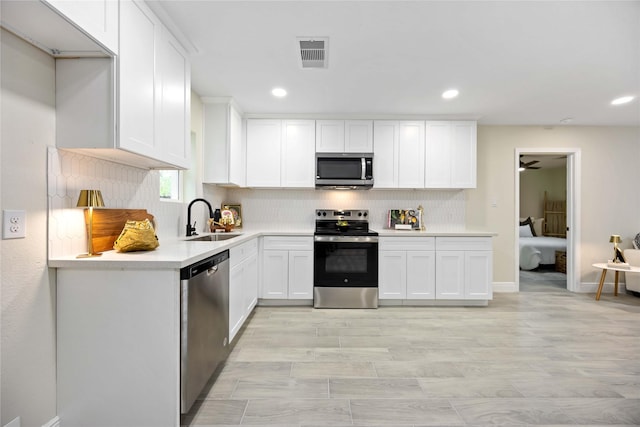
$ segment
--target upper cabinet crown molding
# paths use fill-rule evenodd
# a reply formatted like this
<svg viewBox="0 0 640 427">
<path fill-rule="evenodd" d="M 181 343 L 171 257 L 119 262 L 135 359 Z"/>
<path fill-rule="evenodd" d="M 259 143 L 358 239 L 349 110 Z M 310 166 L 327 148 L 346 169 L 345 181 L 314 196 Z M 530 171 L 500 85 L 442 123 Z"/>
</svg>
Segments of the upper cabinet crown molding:
<svg viewBox="0 0 640 427">
<path fill-rule="evenodd" d="M 118 33 L 119 29 L 118 10 L 119 0 L 66 1 L 58 0 L 4 0 L 0 2 L 1 12 L 1 26 L 51 55 L 55 57 L 108 57 L 118 54 Z"/>
</svg>

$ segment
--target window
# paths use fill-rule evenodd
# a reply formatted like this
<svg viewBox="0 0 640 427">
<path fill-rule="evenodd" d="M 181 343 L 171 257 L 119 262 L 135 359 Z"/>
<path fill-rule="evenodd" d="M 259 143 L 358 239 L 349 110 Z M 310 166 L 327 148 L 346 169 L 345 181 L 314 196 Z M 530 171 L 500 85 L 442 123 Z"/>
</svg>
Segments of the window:
<svg viewBox="0 0 640 427">
<path fill-rule="evenodd" d="M 176 170 L 160 170 L 159 173 L 160 189 L 159 187 L 160 198 L 164 200 L 173 200 L 177 201 L 180 200 L 181 176 L 180 171 Z"/>
</svg>

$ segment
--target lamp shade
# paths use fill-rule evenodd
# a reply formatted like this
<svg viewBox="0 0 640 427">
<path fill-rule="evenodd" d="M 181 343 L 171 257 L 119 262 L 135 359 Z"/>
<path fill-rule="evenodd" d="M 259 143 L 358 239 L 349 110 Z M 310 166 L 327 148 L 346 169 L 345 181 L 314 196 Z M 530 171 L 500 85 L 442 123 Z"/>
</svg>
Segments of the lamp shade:
<svg viewBox="0 0 640 427">
<path fill-rule="evenodd" d="M 609 243 L 614 243 L 616 244 L 621 242 L 622 241 L 620 235 L 611 235 Z"/>
<path fill-rule="evenodd" d="M 101 192 L 100 190 L 81 190 L 77 203 L 76 207 L 105 207 Z"/>
</svg>

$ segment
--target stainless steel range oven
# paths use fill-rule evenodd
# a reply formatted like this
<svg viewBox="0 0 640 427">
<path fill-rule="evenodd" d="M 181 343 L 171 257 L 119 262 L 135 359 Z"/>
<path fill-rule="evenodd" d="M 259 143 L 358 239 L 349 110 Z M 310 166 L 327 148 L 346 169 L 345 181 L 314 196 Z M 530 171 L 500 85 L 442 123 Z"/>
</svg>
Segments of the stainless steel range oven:
<svg viewBox="0 0 640 427">
<path fill-rule="evenodd" d="M 314 308 L 378 308 L 378 233 L 369 230 L 368 210 L 316 210 L 316 229 L 314 235 Z"/>
</svg>

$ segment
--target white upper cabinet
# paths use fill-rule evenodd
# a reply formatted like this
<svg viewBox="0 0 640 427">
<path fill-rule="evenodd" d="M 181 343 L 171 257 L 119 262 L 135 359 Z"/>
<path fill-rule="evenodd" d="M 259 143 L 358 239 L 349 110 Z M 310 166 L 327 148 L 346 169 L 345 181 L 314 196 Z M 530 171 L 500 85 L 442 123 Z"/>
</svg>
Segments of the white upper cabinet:
<svg viewBox="0 0 640 427">
<path fill-rule="evenodd" d="M 190 168 L 190 64 L 186 53 L 178 42 L 143 2 L 122 0 L 120 4 L 120 45 L 118 58 L 91 58 L 57 59 L 56 64 L 56 143 L 58 147 L 81 150 L 84 154 L 144 168 Z"/>
<path fill-rule="evenodd" d="M 425 127 L 424 122 L 418 121 L 407 122 L 403 121 L 399 125 L 398 152 L 398 184 L 399 188 L 423 188 L 424 184 L 424 153 Z"/>
<path fill-rule="evenodd" d="M 207 183 L 213 183 L 227 185 L 244 186 L 246 181 L 245 174 L 245 149 L 242 136 L 242 117 L 232 100 L 228 99 L 205 98 L 203 107 L 204 121 L 203 164 L 204 168 L 203 181 Z"/>
<path fill-rule="evenodd" d="M 398 188 L 398 158 L 397 154 L 399 126 L 399 122 L 395 121 L 374 121 L 374 188 Z"/>
<path fill-rule="evenodd" d="M 344 136 L 345 145 L 344 152 L 362 153 L 369 153 L 373 152 L 373 120 L 346 120 L 345 123 L 345 138 Z"/>
<path fill-rule="evenodd" d="M 316 152 L 332 152 L 339 153 L 343 152 L 360 153 L 368 153 L 373 152 L 373 121 L 369 120 L 316 120 Z"/>
<path fill-rule="evenodd" d="M 331 152 L 335 153 L 344 152 L 345 133 L 345 127 L 344 120 L 317 120 L 316 125 L 315 148 L 316 152 Z"/>
<path fill-rule="evenodd" d="M 49 0 L 45 1 L 52 6 L 60 13 L 69 19 L 87 34 L 105 47 L 113 54 L 118 54 L 118 8 L 119 0 Z"/>
<path fill-rule="evenodd" d="M 416 121 L 374 121 L 374 188 L 424 188 L 424 137 L 425 133 L 424 122 Z"/>
<path fill-rule="evenodd" d="M 93 0 L 89 1 L 73 0 L 30 0 L 8 1 L 4 0 L 0 2 L 2 27 L 10 31 L 40 49 L 55 57 L 109 57 L 118 53 L 118 0 Z"/>
<path fill-rule="evenodd" d="M 475 121 L 426 121 L 426 128 L 425 188 L 476 188 L 477 136 L 477 126 Z"/>
<path fill-rule="evenodd" d="M 286 120 L 248 119 L 247 124 L 247 137 L 246 160 L 247 180 L 245 184 L 249 187 L 262 187 L 313 188 L 315 184 L 315 168 L 314 164 L 315 140 L 315 120 Z"/>
<path fill-rule="evenodd" d="M 159 142 L 160 153 L 158 158 L 168 163 L 185 167 L 190 167 L 191 163 L 190 154 L 190 131 L 191 127 L 190 112 L 191 99 L 190 62 L 187 54 L 175 37 L 163 26 L 161 30 L 161 35 L 157 53 L 158 69 L 160 89 L 158 97 L 160 103 L 156 118 L 157 133 L 156 138 Z"/>
<path fill-rule="evenodd" d="M 282 141 L 281 186 L 295 188 L 315 188 L 315 121 L 311 120 L 283 120 L 282 127 Z"/>
<path fill-rule="evenodd" d="M 122 1 L 120 10 L 121 36 L 118 74 L 119 90 L 119 147 L 140 154 L 151 154 L 156 157 L 160 150 L 155 137 L 155 114 L 157 109 L 156 96 L 160 87 L 156 70 L 156 45 L 160 38 L 160 22 L 147 6 L 141 2 L 131 1 Z"/>
<path fill-rule="evenodd" d="M 281 156 L 281 143 L 282 125 L 281 120 L 257 119 L 248 119 L 246 126 L 247 137 L 246 168 L 247 166 L 246 183 L 247 187 L 280 187 Z"/>
</svg>

